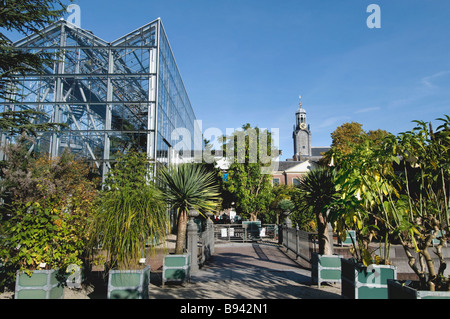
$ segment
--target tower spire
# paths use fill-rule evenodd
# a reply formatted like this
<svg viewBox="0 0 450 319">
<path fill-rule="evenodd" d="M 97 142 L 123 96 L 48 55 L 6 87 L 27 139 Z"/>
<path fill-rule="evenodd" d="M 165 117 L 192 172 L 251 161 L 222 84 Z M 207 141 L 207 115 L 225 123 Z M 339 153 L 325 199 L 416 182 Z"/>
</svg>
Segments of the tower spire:
<svg viewBox="0 0 450 319">
<path fill-rule="evenodd" d="M 302 97 L 300 94 L 299 99 L 299 108 L 296 113 L 296 123 L 295 128 L 293 133 L 294 145 L 294 158 L 300 158 L 303 156 L 311 156 L 311 134 L 309 126 L 307 122 L 307 115 L 305 110 L 302 105 Z"/>
</svg>

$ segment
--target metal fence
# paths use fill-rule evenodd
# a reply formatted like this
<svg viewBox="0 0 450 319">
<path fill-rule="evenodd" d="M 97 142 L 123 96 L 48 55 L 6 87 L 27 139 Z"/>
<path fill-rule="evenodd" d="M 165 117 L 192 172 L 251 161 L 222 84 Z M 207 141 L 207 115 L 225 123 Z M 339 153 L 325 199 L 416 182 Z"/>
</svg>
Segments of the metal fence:
<svg viewBox="0 0 450 319">
<path fill-rule="evenodd" d="M 269 241 L 278 241 L 278 225 L 272 224 L 263 224 L 256 222 L 244 222 L 241 224 L 214 224 L 214 237 L 216 243 L 225 242 L 242 242 Z"/>
<path fill-rule="evenodd" d="M 311 261 L 311 257 L 313 252 L 317 252 L 318 246 L 317 238 L 317 234 L 300 230 L 293 228 L 288 227 L 285 225 L 281 225 L 281 242 L 284 247 L 291 251 L 295 253 L 297 257 L 300 257 L 304 259 L 309 262 Z"/>
</svg>

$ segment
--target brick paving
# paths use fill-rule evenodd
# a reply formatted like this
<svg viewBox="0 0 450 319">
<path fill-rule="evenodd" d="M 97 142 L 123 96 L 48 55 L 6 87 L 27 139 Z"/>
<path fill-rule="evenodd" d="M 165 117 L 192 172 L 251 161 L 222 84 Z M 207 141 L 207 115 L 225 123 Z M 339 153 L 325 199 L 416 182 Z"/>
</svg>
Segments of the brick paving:
<svg viewBox="0 0 450 319">
<path fill-rule="evenodd" d="M 247 244 L 238 244 L 216 245 L 215 253 L 207 264 L 191 276 L 191 282 L 183 285 L 167 285 L 163 288 L 157 279 L 153 278 L 149 291 L 151 299 L 340 299 L 340 285 L 323 285 L 321 289 L 311 283 L 310 271 L 288 256 L 278 245 L 267 243 Z"/>
</svg>

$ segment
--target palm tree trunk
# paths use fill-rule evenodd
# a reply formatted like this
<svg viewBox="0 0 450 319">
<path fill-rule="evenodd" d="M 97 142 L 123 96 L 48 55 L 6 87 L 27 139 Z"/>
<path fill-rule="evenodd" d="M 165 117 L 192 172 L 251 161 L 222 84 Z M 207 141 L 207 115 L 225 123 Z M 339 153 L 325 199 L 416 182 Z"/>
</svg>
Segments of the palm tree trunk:
<svg viewBox="0 0 450 319">
<path fill-rule="evenodd" d="M 187 222 L 188 218 L 187 211 L 180 211 L 178 219 L 177 239 L 176 242 L 175 254 L 183 254 L 185 249 L 186 241 Z"/>
<path fill-rule="evenodd" d="M 316 215 L 317 217 L 318 234 L 319 246 L 319 254 L 324 255 L 332 255 L 332 246 L 331 248 L 332 243 L 330 240 L 328 225 L 327 218 L 326 214 L 319 213 Z"/>
</svg>

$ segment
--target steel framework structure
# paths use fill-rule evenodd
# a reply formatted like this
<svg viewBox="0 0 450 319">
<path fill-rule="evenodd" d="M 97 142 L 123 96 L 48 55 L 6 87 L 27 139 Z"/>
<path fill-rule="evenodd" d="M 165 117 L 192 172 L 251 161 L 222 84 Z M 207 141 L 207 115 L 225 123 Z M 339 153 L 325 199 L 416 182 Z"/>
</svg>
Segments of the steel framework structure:
<svg viewBox="0 0 450 319">
<path fill-rule="evenodd" d="M 100 173 L 104 176 L 118 152 L 125 152 L 131 148 L 147 153 L 150 160 L 159 163 L 169 163 L 181 155 L 173 149 L 176 141 L 172 140 L 172 132 L 177 128 L 187 129 L 192 140 L 178 142 L 185 144 L 182 149 L 193 149 L 195 135 L 200 134 L 193 109 L 190 102 L 160 18 L 110 43 L 98 38 L 90 31 L 79 28 L 64 20 L 58 22 L 42 30 L 41 34 L 35 34 L 14 43 L 15 48 L 35 53 L 44 52 L 54 54 L 55 60 L 53 66 L 48 66 L 44 73 L 27 75 L 15 78 L 13 82 L 17 90 L 11 100 L 1 101 L 0 111 L 34 109 L 46 113 L 37 120 L 41 122 L 66 123 L 67 127 L 58 132 L 39 132 L 35 143 L 32 147 L 35 151 L 48 152 L 51 157 L 59 156 L 64 149 L 68 148 L 74 153 L 87 158 L 99 169 Z M 1 141 L 3 146 L 11 137 L 3 131 Z"/>
</svg>

